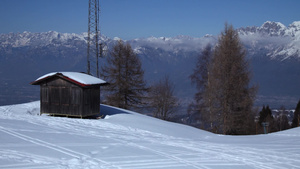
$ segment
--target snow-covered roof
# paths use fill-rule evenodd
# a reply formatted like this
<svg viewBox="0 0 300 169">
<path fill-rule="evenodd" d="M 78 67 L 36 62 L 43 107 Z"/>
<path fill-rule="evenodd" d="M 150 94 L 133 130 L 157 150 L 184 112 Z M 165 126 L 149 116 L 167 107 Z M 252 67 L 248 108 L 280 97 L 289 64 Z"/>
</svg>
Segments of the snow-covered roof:
<svg viewBox="0 0 300 169">
<path fill-rule="evenodd" d="M 48 79 L 55 76 L 58 76 L 69 81 L 71 81 L 83 87 L 85 86 L 96 85 L 102 85 L 107 84 L 107 82 L 103 80 L 98 78 L 84 73 L 74 72 L 51 72 L 53 73 L 49 73 L 40 77 L 33 82 L 31 84 L 35 85 L 42 81 L 46 79 Z"/>
</svg>

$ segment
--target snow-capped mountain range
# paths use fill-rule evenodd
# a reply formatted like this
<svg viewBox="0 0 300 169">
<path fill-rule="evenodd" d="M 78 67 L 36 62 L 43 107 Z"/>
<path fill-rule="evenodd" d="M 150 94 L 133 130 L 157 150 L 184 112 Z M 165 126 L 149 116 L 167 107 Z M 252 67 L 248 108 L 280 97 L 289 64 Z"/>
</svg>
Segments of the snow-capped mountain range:
<svg viewBox="0 0 300 169">
<path fill-rule="evenodd" d="M 300 21 L 296 21 L 291 24 L 287 27 L 279 22 L 273 22 L 267 21 L 260 27 L 250 27 L 242 28 L 238 29 L 241 40 L 251 49 L 247 50 L 259 50 L 264 49 L 268 50 L 267 56 L 272 57 L 270 58 L 286 59 L 290 57 L 295 57 L 300 58 Z"/>
<path fill-rule="evenodd" d="M 242 41 L 250 52 L 263 49 L 268 50 L 267 56 L 274 58 L 282 58 L 286 59 L 290 57 L 300 57 L 300 21 L 296 21 L 288 26 L 286 26 L 279 22 L 274 22 L 268 21 L 259 27 L 253 26 L 237 29 L 239 33 L 241 41 Z M 87 33 L 78 34 L 70 33 L 60 33 L 53 31 L 37 33 L 26 32 L 18 33 L 0 34 L 0 49 L 12 47 L 12 48 L 29 47 L 39 47 L 52 45 L 69 47 L 70 48 L 76 48 L 77 46 L 87 42 Z M 217 35 L 208 35 L 199 38 L 180 35 L 178 36 L 169 38 L 165 37 L 153 37 L 128 40 L 132 45 L 136 52 L 136 53 L 140 54 L 145 52 L 145 48 L 150 47 L 156 49 L 161 49 L 165 51 L 170 51 L 177 54 L 180 51 L 199 51 L 208 43 L 215 44 L 217 41 Z M 101 35 L 101 41 L 107 44 L 110 44 L 120 38 L 115 38 L 111 39 Z"/>
<path fill-rule="evenodd" d="M 0 105 L 26 102 L 38 99 L 38 93 L 34 96 L 28 96 L 26 90 L 39 90 L 28 85 L 29 82 L 40 76 L 53 71 L 86 71 L 86 51 L 87 33 L 78 34 L 70 33 L 60 33 L 53 31 L 37 33 L 26 32 L 16 33 L 0 34 L 0 87 L 3 89 L 0 94 Z M 259 84 L 260 88 L 259 95 L 260 103 L 271 104 L 265 100 L 270 100 L 269 96 L 271 96 L 271 103 L 277 102 L 276 97 L 281 99 L 281 104 L 298 102 L 300 91 L 299 87 L 300 81 L 300 21 L 293 22 L 288 27 L 278 22 L 273 22 L 267 21 L 259 27 L 254 26 L 237 29 L 239 33 L 241 41 L 247 50 L 248 56 L 251 60 L 253 69 L 253 83 Z M 175 83 L 177 88 L 178 95 L 183 99 L 193 97 L 194 90 L 190 85 L 190 80 L 188 77 L 191 73 L 194 67 L 196 59 L 204 47 L 209 43 L 215 45 L 218 39 L 218 35 L 207 35 L 203 37 L 178 36 L 169 38 L 165 37 L 153 37 L 128 40 L 134 50 L 141 58 L 147 81 L 150 83 L 154 82 L 161 77 L 168 74 Z M 108 51 L 119 38 L 109 38 L 101 35 L 101 41 L 107 46 Z M 17 97 L 20 101 L 15 101 Z"/>
<path fill-rule="evenodd" d="M 266 21 L 261 27 L 257 27 L 253 26 L 252 27 L 240 28 L 239 31 L 240 35 L 250 35 L 258 33 L 267 36 L 288 36 L 295 37 L 299 36 L 300 25 L 300 21 L 296 21 L 291 24 L 287 27 L 281 23 L 280 22 L 276 22 Z"/>
</svg>

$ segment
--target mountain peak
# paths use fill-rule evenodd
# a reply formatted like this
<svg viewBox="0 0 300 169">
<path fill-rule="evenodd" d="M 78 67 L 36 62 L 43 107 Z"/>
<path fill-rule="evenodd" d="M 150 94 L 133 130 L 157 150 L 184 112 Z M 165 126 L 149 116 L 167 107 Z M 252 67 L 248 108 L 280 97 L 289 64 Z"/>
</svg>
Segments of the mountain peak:
<svg viewBox="0 0 300 169">
<path fill-rule="evenodd" d="M 289 27 L 296 28 L 298 29 L 296 30 L 300 30 L 300 21 L 297 21 L 293 22 L 293 23 L 289 25 Z"/>
<path fill-rule="evenodd" d="M 265 22 L 260 28 L 262 32 L 263 30 L 263 32 L 268 34 L 272 36 L 277 36 L 284 35 L 287 28 L 286 26 L 279 22 L 276 22 L 269 21 Z"/>
<path fill-rule="evenodd" d="M 268 28 L 270 27 L 277 28 L 286 28 L 286 26 L 280 22 L 268 21 L 264 22 L 264 24 L 260 27 L 264 28 Z"/>
</svg>

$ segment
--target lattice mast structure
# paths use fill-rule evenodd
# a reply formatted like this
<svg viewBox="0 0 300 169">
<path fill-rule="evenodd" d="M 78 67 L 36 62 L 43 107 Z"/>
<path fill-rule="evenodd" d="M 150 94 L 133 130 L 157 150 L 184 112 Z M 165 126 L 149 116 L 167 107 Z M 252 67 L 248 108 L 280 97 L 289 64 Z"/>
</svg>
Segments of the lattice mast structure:
<svg viewBox="0 0 300 169">
<path fill-rule="evenodd" d="M 88 43 L 87 50 L 87 73 L 94 76 L 98 77 L 100 76 L 99 69 L 99 57 L 102 57 L 102 46 L 100 42 L 100 30 L 99 21 L 100 9 L 99 0 L 89 0 L 89 4 L 88 21 L 88 34 L 87 45 Z"/>
</svg>

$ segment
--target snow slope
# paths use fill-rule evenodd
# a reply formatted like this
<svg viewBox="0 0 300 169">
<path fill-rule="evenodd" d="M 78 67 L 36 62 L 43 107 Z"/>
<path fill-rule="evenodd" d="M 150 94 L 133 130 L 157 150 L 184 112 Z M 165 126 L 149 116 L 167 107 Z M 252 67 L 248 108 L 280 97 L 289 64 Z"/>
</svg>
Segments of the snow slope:
<svg viewBox="0 0 300 169">
<path fill-rule="evenodd" d="M 108 106 L 101 105 L 102 114 L 106 114 L 105 119 L 95 120 L 43 116 L 39 116 L 39 101 L 25 104 L 6 106 L 0 107 L 0 168 L 22 168 L 57 168 L 61 169 L 70 168 L 117 168 L 124 169 L 163 168 L 197 168 L 201 169 L 222 168 L 248 168 L 267 169 L 300 168 L 300 129 L 298 128 L 282 132 L 265 135 L 251 136 L 227 136 L 217 135 L 183 125 L 163 121 L 136 113 Z"/>
</svg>

